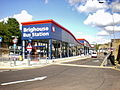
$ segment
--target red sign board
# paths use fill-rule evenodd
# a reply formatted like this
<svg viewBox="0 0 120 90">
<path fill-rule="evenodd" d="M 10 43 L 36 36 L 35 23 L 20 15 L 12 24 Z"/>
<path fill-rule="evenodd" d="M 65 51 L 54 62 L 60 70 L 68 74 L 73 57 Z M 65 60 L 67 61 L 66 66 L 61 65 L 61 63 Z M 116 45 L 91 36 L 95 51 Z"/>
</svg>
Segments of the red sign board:
<svg viewBox="0 0 120 90">
<path fill-rule="evenodd" d="M 16 44 L 18 40 L 16 37 L 14 40 L 13 38 L 13 43 Z"/>
</svg>

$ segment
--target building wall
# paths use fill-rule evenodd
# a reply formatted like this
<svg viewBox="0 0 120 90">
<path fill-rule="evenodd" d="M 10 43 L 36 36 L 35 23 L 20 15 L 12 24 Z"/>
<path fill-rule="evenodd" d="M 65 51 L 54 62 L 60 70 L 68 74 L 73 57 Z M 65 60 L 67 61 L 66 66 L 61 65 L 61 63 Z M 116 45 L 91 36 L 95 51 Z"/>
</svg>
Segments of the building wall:
<svg viewBox="0 0 120 90">
<path fill-rule="evenodd" d="M 102 50 L 109 49 L 111 47 L 110 43 L 106 43 L 108 44 L 103 44 L 99 45 L 99 50 L 102 49 L 100 50 L 104 49 Z"/>
<path fill-rule="evenodd" d="M 101 44 L 99 47 L 99 49 L 103 50 L 112 51 L 112 53 L 115 57 L 115 59 L 117 59 L 119 47 L 120 43 L 120 39 L 112 39 L 110 43 L 106 44 Z"/>
<path fill-rule="evenodd" d="M 117 58 L 119 46 L 120 44 L 120 39 L 112 39 L 112 42 L 113 54 L 115 56 L 115 60 Z"/>
</svg>

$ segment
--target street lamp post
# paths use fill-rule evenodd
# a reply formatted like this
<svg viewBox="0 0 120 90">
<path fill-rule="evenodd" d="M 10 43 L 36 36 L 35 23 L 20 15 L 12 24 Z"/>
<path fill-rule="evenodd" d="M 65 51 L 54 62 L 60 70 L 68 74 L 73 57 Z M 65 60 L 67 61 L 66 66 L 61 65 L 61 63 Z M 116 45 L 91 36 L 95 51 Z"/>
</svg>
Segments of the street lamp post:
<svg viewBox="0 0 120 90">
<path fill-rule="evenodd" d="M 111 18 L 112 18 L 112 22 L 113 22 L 112 25 L 113 26 L 113 40 L 111 40 L 111 49 L 113 47 L 112 42 L 114 42 L 115 43 L 114 39 L 115 40 L 115 31 L 114 31 L 115 30 L 115 21 L 114 21 L 113 10 L 110 10 L 110 12 L 112 17 Z M 111 58 L 112 58 L 112 60 L 114 60 L 115 65 L 117 65 L 117 63 L 115 63 L 116 62 L 116 60 L 114 60 L 115 58 L 111 50 Z M 107 6 L 109 7 L 109 10 L 110 8 L 113 8 L 112 4 L 111 7 L 110 7 L 110 5 Z M 99 1 L 99 3 L 106 3 L 102 1 Z M 113 57 L 113 58 L 112 58 Z M 116 66 L 115 67 L 116 67 Z"/>
<path fill-rule="evenodd" d="M 14 67 L 16 65 L 16 61 L 15 56 L 16 52 L 15 54 L 16 50 L 16 46 L 18 39 L 17 40 L 18 36 L 11 36 L 14 38 L 13 41 L 14 54 Z"/>
<path fill-rule="evenodd" d="M 115 30 L 114 32 L 115 28 L 115 26 L 114 28 L 115 24 L 113 13 L 113 10 L 110 10 L 111 16 L 113 17 L 111 17 L 113 24 L 112 22 L 113 30 L 113 39 L 115 39 Z M 100 0 L 100 1 L 98 2 L 102 4 L 106 2 Z M 110 5 L 108 5 L 109 9 L 113 7 L 111 6 L 110 8 Z"/>
<path fill-rule="evenodd" d="M 0 56 L 2 56 L 2 50 L 1 45 L 2 41 L 2 37 L 0 37 Z"/>
</svg>

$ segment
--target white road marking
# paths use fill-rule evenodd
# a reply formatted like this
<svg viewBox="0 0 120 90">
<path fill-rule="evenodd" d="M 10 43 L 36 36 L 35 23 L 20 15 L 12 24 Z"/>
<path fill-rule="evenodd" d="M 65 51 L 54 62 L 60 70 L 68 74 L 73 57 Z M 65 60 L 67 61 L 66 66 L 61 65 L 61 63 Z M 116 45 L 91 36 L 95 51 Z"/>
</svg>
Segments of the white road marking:
<svg viewBox="0 0 120 90">
<path fill-rule="evenodd" d="M 15 81 L 6 83 L 2 83 L 1 85 L 5 85 L 16 84 L 26 82 L 36 81 L 39 80 L 43 80 L 47 78 L 47 76 L 42 76 L 44 77 L 39 77 L 31 79 L 25 80 Z"/>
<path fill-rule="evenodd" d="M 20 71 L 22 69 L 13 69 L 15 70 L 10 70 L 13 71 Z"/>
<path fill-rule="evenodd" d="M 0 70 L 0 72 L 6 72 L 10 70 L 8 70 Z"/>
<path fill-rule="evenodd" d="M 15 71 L 20 71 L 22 69 L 16 69 L 18 70 L 14 69 L 16 70 L 0 70 L 0 72 L 4 72 Z"/>
<path fill-rule="evenodd" d="M 99 62 L 99 60 L 95 60 L 92 62 Z"/>
</svg>

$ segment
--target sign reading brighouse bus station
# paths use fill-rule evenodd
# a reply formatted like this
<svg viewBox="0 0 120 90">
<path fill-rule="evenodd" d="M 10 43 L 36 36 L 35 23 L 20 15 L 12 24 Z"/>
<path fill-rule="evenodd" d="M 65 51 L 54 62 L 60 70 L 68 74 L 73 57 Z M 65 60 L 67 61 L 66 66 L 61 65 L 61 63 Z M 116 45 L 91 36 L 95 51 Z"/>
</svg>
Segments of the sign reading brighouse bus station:
<svg viewBox="0 0 120 90">
<path fill-rule="evenodd" d="M 63 38 L 61 37 L 65 35 L 62 35 L 66 32 L 65 31 L 61 29 L 61 28 L 54 24 L 50 23 L 37 24 L 35 23 L 36 24 L 23 25 L 22 28 L 22 40 L 34 40 L 47 39 L 47 40 L 53 38 L 51 39 L 62 40 Z M 68 38 L 65 39 L 68 40 Z"/>
<path fill-rule="evenodd" d="M 23 30 L 24 34 L 23 32 L 23 37 L 29 37 L 42 36 L 49 36 L 49 32 L 44 32 L 49 30 L 49 27 L 45 27 L 39 28 L 31 27 L 33 28 L 24 28 Z"/>
<path fill-rule="evenodd" d="M 23 26 L 22 33 L 22 39 L 25 40 L 33 39 L 46 38 L 50 36 L 50 29 L 51 31 L 50 26 L 49 24 L 39 24 L 37 25 L 31 25 Z"/>
</svg>

